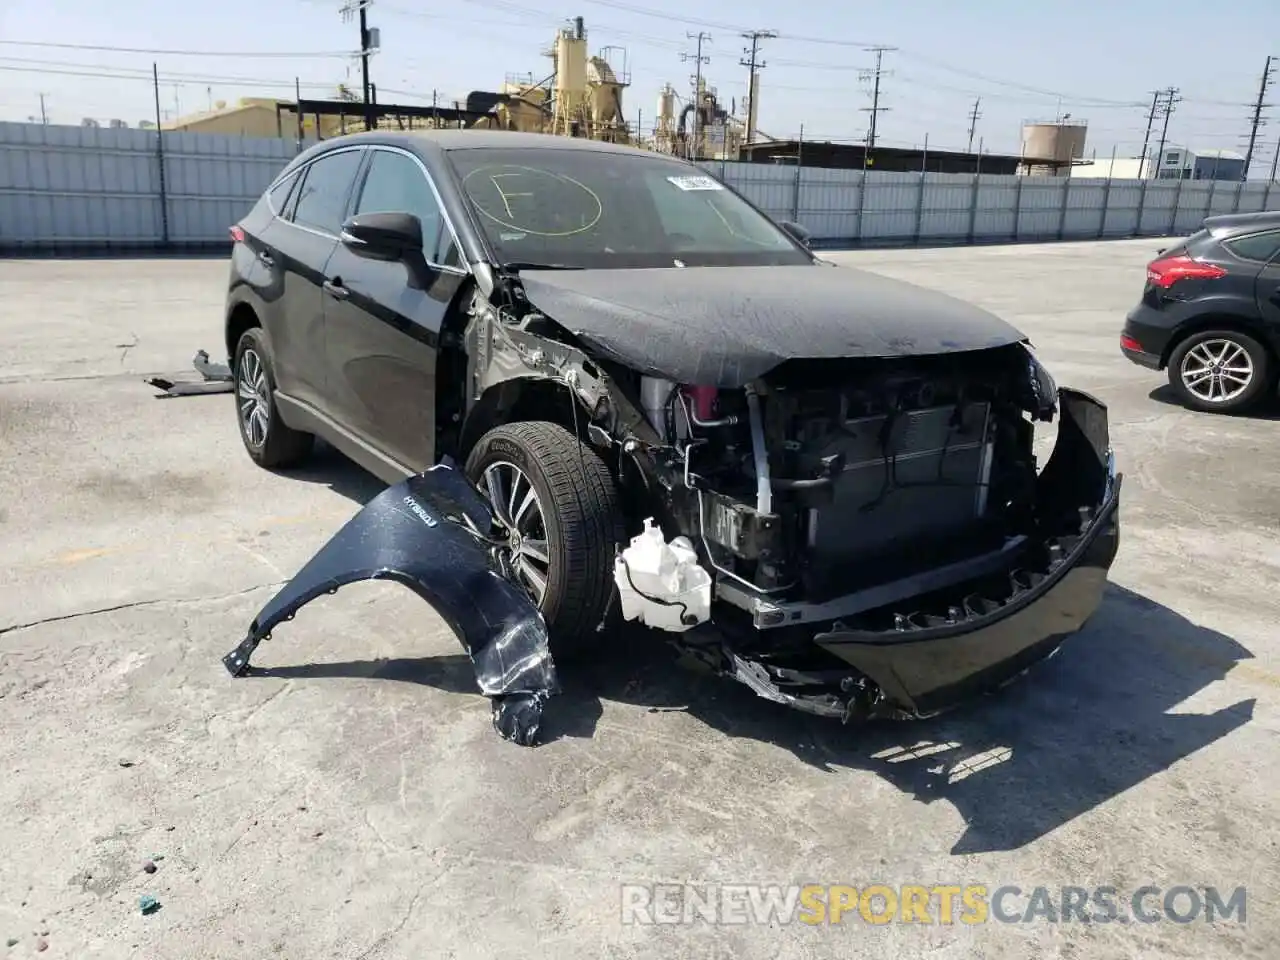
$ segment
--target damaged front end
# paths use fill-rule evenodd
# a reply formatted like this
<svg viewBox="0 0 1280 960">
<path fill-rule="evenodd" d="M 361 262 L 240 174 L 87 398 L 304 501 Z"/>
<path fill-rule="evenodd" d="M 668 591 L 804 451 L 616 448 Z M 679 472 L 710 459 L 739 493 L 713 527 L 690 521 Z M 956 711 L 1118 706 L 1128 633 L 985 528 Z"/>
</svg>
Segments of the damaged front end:
<svg viewBox="0 0 1280 960">
<path fill-rule="evenodd" d="M 971 525 L 969 549 L 940 537 L 936 554 L 904 569 L 888 563 L 880 575 L 863 571 L 856 590 L 811 602 L 793 599 L 788 590 L 775 594 L 722 577 L 716 593 L 734 610 L 680 637 L 677 643 L 721 673 L 747 685 L 760 696 L 808 712 L 843 719 L 927 717 L 1003 685 L 1050 655 L 1098 609 L 1119 543 L 1119 496 L 1121 481 L 1109 443 L 1106 407 L 1088 394 L 1064 388 L 1059 393 L 1061 416 L 1056 447 L 1035 482 L 1031 512 L 995 535 Z"/>
<path fill-rule="evenodd" d="M 353 582 L 383 579 L 404 584 L 429 603 L 456 632 L 472 661 L 480 692 L 491 699 L 493 726 L 502 737 L 528 746 L 536 739 L 545 702 L 559 690 L 544 620 L 525 592 L 515 585 L 508 564 L 507 538 L 486 503 L 462 473 L 445 463 L 384 490 L 351 519 L 255 617 L 244 640 L 222 660 L 234 677 L 247 675 L 254 651 L 279 623 L 292 619 L 299 609 L 314 599 Z"/>
<path fill-rule="evenodd" d="M 671 540 L 664 558 L 645 532 L 620 557 L 667 576 L 650 576 L 644 592 L 619 573 L 616 583 L 639 621 L 669 630 L 675 647 L 768 699 L 817 714 L 841 718 L 926 717 L 1007 682 L 1050 655 L 1098 609 L 1117 548 L 1119 487 L 1103 404 L 1085 393 L 1058 387 L 1023 342 L 943 356 L 789 361 L 738 388 L 688 386 L 641 375 L 636 390 L 640 407 L 663 443 L 641 446 L 635 460 L 660 496 L 651 506 Z M 1059 418 L 1057 445 L 1041 471 L 1033 454 L 1035 424 Z M 711 608 L 708 617 L 671 617 L 672 602 L 686 610 Z M 697 548 L 697 567 L 681 540 Z M 708 590 L 696 576 L 705 572 L 713 582 Z"/>
</svg>

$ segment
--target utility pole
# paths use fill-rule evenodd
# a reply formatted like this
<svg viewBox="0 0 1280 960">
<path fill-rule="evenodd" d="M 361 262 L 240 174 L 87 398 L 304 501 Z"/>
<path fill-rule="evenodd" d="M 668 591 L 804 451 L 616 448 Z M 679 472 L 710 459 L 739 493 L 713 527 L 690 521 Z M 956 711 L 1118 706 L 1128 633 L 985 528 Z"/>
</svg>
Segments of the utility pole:
<svg viewBox="0 0 1280 960">
<path fill-rule="evenodd" d="M 747 58 L 740 60 L 740 64 L 748 67 L 749 72 L 747 121 L 745 143 L 750 144 L 754 138 L 757 113 L 757 71 L 767 65 L 762 61 L 757 60 L 759 40 L 775 38 L 779 35 L 773 30 L 757 30 L 740 34 L 751 42 L 750 48 L 743 48 Z"/>
<path fill-rule="evenodd" d="M 1269 105 L 1263 102 L 1274 68 L 1272 64 L 1275 58 L 1268 56 L 1266 60 L 1260 83 L 1258 97 L 1251 118 L 1251 126 L 1248 147 L 1246 152 L 1241 180 L 1247 180 L 1256 144 L 1258 129 L 1264 123 L 1263 112 Z"/>
<path fill-rule="evenodd" d="M 975 99 L 973 107 L 969 115 L 970 123 L 968 131 L 968 141 L 967 152 L 971 154 L 972 152 L 977 120 L 982 116 L 979 110 L 981 98 Z"/>
<path fill-rule="evenodd" d="M 1140 162 L 1140 179 L 1146 179 L 1148 152 L 1150 138 L 1157 110 L 1163 91 L 1154 91 L 1151 107 L 1149 111 Z"/>
<path fill-rule="evenodd" d="M 368 27 L 367 10 L 373 0 L 348 0 L 341 9 L 344 21 L 350 22 L 353 11 L 357 14 L 360 41 L 359 54 L 361 62 L 362 82 L 362 101 L 365 106 L 365 129 L 373 129 L 374 125 L 369 70 L 370 55 L 379 47 L 379 29 Z"/>
<path fill-rule="evenodd" d="M 695 74 L 693 78 L 694 94 L 693 159 L 699 159 L 701 155 L 701 118 L 703 106 L 702 85 L 702 65 L 710 62 L 710 58 L 703 55 L 702 50 L 704 42 L 711 42 L 711 35 L 703 31 L 699 31 L 696 35 L 690 33 L 686 34 L 687 38 L 697 40 L 696 55 L 681 54 L 681 62 L 695 61 Z"/>
<path fill-rule="evenodd" d="M 880 94 L 880 84 L 882 76 L 891 75 L 891 71 L 886 73 L 882 68 L 883 53 L 897 50 L 893 47 L 878 46 L 867 48 L 875 53 L 876 63 L 874 71 L 860 71 L 861 79 L 869 79 L 873 81 L 872 106 L 868 108 L 861 108 L 862 112 L 870 112 L 870 118 L 864 153 L 864 168 L 867 152 L 874 148 L 876 139 L 878 113 L 891 109 L 879 106 Z"/>
<path fill-rule="evenodd" d="M 46 107 L 46 93 L 39 93 L 41 121 L 42 125 L 47 125 L 48 121 Z"/>
<path fill-rule="evenodd" d="M 1178 88 L 1171 87 L 1163 91 L 1163 99 L 1160 105 L 1160 111 L 1164 116 L 1160 140 L 1156 153 L 1157 170 L 1156 178 L 1159 174 L 1159 166 L 1162 161 L 1164 148 L 1167 140 L 1167 132 L 1170 118 L 1175 108 L 1176 103 L 1180 101 Z"/>
</svg>

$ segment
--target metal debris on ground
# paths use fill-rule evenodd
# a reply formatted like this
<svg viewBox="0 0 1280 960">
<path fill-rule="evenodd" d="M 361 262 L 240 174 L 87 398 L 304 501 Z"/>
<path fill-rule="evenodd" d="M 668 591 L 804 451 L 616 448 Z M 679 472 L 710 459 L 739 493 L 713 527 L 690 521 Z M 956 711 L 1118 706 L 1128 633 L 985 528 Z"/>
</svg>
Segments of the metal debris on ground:
<svg viewBox="0 0 1280 960">
<path fill-rule="evenodd" d="M 172 397 L 228 393 L 234 390 L 231 370 L 227 364 L 212 362 L 205 350 L 201 349 L 196 352 L 192 362 L 193 367 L 201 376 L 202 380 L 186 381 L 175 381 L 160 377 L 147 378 L 144 382 L 163 391 L 160 397 Z"/>
</svg>

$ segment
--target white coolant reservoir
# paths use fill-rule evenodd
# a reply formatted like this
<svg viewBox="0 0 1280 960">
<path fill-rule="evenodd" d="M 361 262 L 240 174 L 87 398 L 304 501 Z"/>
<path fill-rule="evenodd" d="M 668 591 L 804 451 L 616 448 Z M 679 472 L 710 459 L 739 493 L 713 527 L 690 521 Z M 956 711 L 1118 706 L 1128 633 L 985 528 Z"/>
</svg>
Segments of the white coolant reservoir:
<svg viewBox="0 0 1280 960">
<path fill-rule="evenodd" d="M 668 543 L 660 530 L 649 517 L 644 523 L 644 529 L 615 560 L 614 576 L 620 593 L 622 614 L 626 620 L 636 620 L 650 627 L 675 632 L 682 632 L 709 619 L 712 577 L 698 562 L 695 550 L 688 538 L 678 537 Z"/>
</svg>

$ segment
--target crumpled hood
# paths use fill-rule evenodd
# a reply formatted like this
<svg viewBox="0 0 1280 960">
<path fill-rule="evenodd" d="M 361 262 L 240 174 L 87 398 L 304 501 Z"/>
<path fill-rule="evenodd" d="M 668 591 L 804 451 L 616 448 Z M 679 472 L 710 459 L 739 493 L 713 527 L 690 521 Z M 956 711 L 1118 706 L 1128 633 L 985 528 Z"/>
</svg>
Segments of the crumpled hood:
<svg viewBox="0 0 1280 960">
<path fill-rule="evenodd" d="M 825 264 L 818 265 L 553 271 L 525 270 L 520 273 L 529 302 L 601 354 L 641 373 L 683 383 L 736 389 L 790 359 L 881 358 L 932 355 L 992 348 L 1025 340 L 1020 331 L 986 310 L 943 294 L 858 269 Z"/>
</svg>

